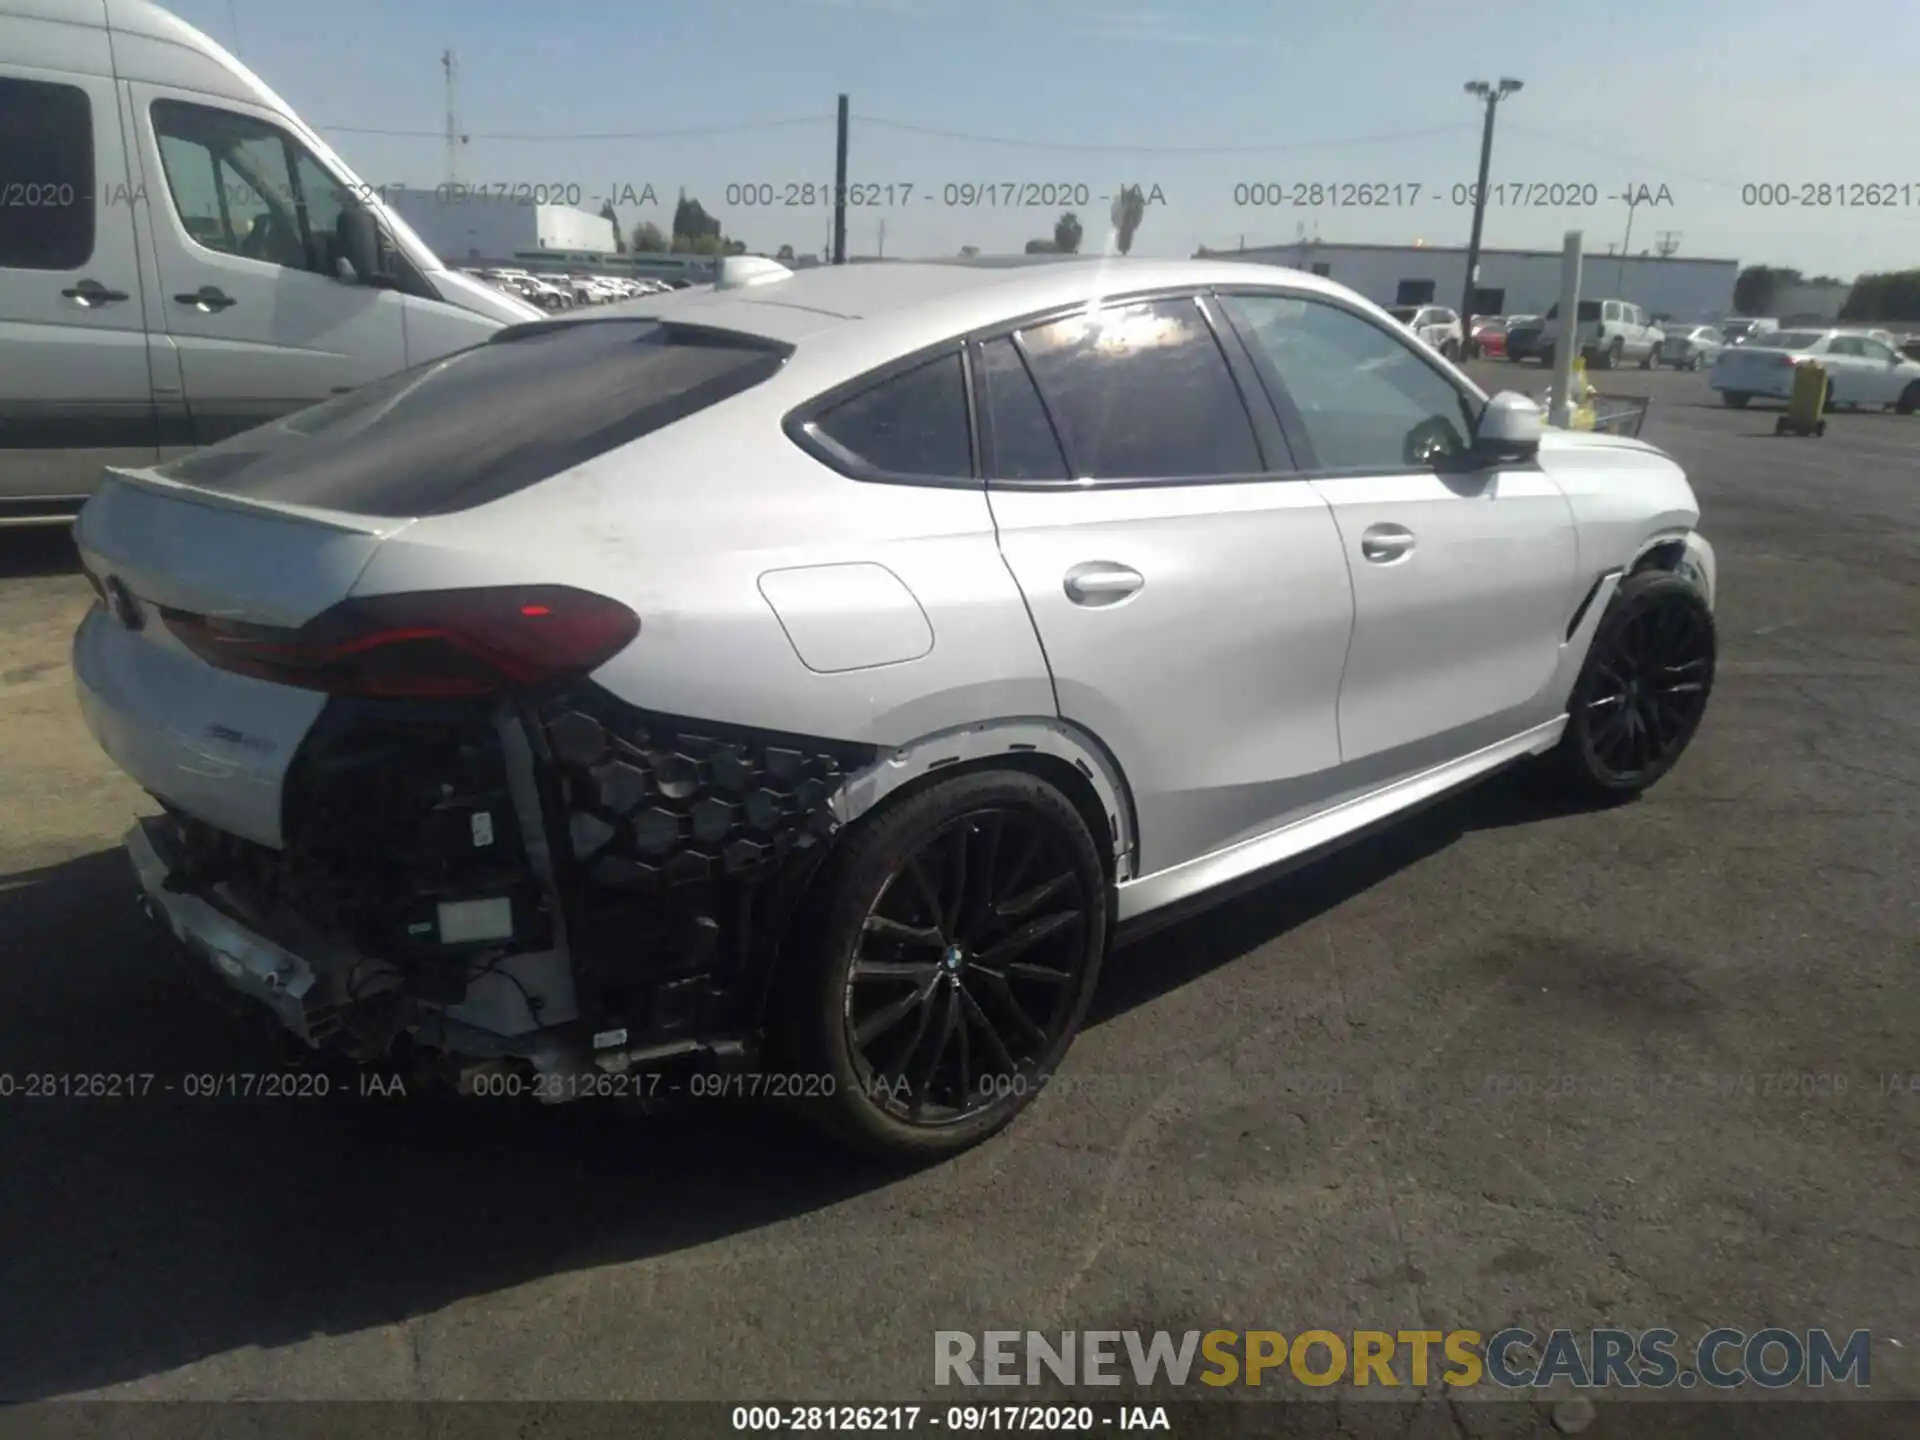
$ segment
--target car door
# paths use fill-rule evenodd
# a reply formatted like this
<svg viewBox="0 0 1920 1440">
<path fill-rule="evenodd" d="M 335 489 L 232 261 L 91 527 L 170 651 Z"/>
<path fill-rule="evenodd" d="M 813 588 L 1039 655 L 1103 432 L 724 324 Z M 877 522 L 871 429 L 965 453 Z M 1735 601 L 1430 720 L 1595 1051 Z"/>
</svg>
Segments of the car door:
<svg viewBox="0 0 1920 1440">
<path fill-rule="evenodd" d="M 1853 405 L 1871 402 L 1868 395 L 1873 380 L 1867 372 L 1863 339 L 1857 336 L 1837 335 L 1830 338 L 1816 357 L 1828 369 L 1829 397 L 1831 403 Z"/>
<path fill-rule="evenodd" d="M 1241 292 L 1224 301 L 1272 392 L 1297 460 L 1335 516 L 1354 588 L 1354 627 L 1338 700 L 1342 763 L 1368 778 L 1390 780 L 1470 752 L 1553 718 L 1550 687 L 1581 586 L 1572 509 L 1552 480 L 1533 461 L 1470 469 L 1464 461 L 1479 400 L 1457 379 L 1365 314 L 1329 297 Z"/>
<path fill-rule="evenodd" d="M 1862 403 L 1884 406 L 1894 404 L 1912 381 L 1911 367 L 1903 366 L 1899 355 L 1889 346 L 1876 339 L 1863 337 L 1860 343 L 1863 366 L 1862 381 Z"/>
<path fill-rule="evenodd" d="M 175 343 L 197 442 L 208 443 L 405 368 L 404 296 L 394 290 L 341 281 L 334 273 L 336 221 L 351 192 L 265 110 L 149 84 L 128 85 L 151 204 L 153 238 L 168 332 Z"/>
<path fill-rule="evenodd" d="M 71 513 L 75 501 L 91 492 L 106 464 L 154 464 L 158 439 L 140 297 L 140 276 L 133 223 L 127 201 L 128 177 L 105 33 L 61 26 L 75 50 L 93 49 L 100 77 L 70 70 L 42 71 L 0 61 L 0 522 Z"/>
<path fill-rule="evenodd" d="M 1159 871 L 1263 833 L 1324 803 L 1340 762 L 1336 699 L 1352 621 L 1352 591 L 1337 529 L 1326 501 L 1292 474 L 1285 443 L 1232 335 L 1222 336 L 1202 300 L 1188 294 L 1108 303 L 976 339 L 973 360 L 991 504 L 1003 554 L 1021 588 L 1052 671 L 1060 716 L 1094 735 L 1118 761 L 1136 802 L 1141 873 Z"/>
</svg>

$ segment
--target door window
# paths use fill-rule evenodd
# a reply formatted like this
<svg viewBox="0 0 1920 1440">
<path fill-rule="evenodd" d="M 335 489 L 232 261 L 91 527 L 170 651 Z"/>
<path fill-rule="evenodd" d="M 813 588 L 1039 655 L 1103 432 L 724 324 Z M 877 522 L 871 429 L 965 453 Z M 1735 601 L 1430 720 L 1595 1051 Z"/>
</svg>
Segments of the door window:
<svg viewBox="0 0 1920 1440">
<path fill-rule="evenodd" d="M 80 270 L 92 256 L 95 239 L 95 186 L 91 100 L 86 91 L 70 85 L 0 76 L 0 268 L 58 271 Z"/>
<path fill-rule="evenodd" d="M 1879 364 L 1889 364 L 1899 358 L 1891 348 L 1878 341 L 1869 338 L 1860 340 L 1860 353 L 1865 358 Z"/>
<path fill-rule="evenodd" d="M 1068 472 L 1055 432 L 1013 339 L 1003 337 L 983 343 L 979 351 L 979 371 L 991 431 L 994 477 L 1008 480 L 1068 479 Z"/>
<path fill-rule="evenodd" d="M 1830 355 L 1857 357 L 1865 354 L 1863 341 L 1854 337 L 1840 336 L 1832 339 L 1828 345 L 1826 353 Z"/>
<path fill-rule="evenodd" d="M 291 269 L 332 275 L 335 228 L 346 197 L 338 181 L 302 146 L 275 126 L 235 112 L 169 100 L 154 102 L 152 117 L 168 188 L 181 223 L 195 242 L 206 248 Z"/>
<path fill-rule="evenodd" d="M 846 458 L 871 469 L 895 475 L 934 478 L 964 478 L 973 475 L 972 450 L 961 358 L 957 350 L 884 380 L 825 411 L 814 423 L 815 430 Z"/>
<path fill-rule="evenodd" d="M 1467 396 L 1392 334 L 1367 319 L 1325 301 L 1276 295 L 1241 295 L 1227 303 L 1247 339 L 1268 361 L 1299 417 L 1320 469 L 1348 471 L 1391 471 L 1432 466 L 1467 453 L 1475 409 Z"/>
<path fill-rule="evenodd" d="M 1021 339 L 1047 407 L 1060 430 L 1074 471 L 1079 477 L 1120 480 L 1228 477 L 1262 473 L 1264 464 L 1248 412 L 1222 350 L 1196 300 L 1187 298 L 1108 305 L 1022 331 Z"/>
</svg>

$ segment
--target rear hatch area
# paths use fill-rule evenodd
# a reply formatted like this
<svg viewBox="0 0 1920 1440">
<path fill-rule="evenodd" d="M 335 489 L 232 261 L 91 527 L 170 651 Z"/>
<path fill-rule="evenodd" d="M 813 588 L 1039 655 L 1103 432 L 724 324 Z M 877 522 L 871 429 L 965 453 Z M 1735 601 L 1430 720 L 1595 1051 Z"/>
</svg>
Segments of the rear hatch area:
<svg viewBox="0 0 1920 1440">
<path fill-rule="evenodd" d="M 640 619 L 615 598 L 559 583 L 485 584 L 486 559 L 441 551 L 423 588 L 392 589 L 406 565 L 372 566 L 384 547 L 428 516 L 454 514 L 519 491 L 748 388 L 778 370 L 792 348 L 757 337 L 640 319 L 533 325 L 156 468 L 111 472 L 75 524 L 76 543 L 98 598 L 74 638 L 73 663 L 84 722 L 106 753 L 162 806 L 127 842 L 151 910 L 235 988 L 269 1004 L 287 1028 L 314 1044 L 343 1029 L 359 1054 L 380 1053 L 404 1032 L 438 1049 L 567 1070 L 581 1061 L 583 1004 L 566 917 L 591 930 L 578 852 L 583 824 L 552 754 L 554 706 L 639 635 Z M 706 1025 L 710 940 L 682 970 L 678 1012 L 655 1003 L 653 966 L 629 916 L 601 946 L 622 965 L 600 964 L 592 1007 L 604 1013 L 625 986 L 621 1021 L 682 1037 Z M 649 866 L 631 863 L 621 877 L 665 933 L 688 931 L 690 919 L 655 915 Z M 680 830 L 705 792 L 660 784 L 668 809 L 646 812 Z M 741 868 L 778 859 L 760 840 L 734 847 Z M 692 902 L 709 938 L 725 909 L 705 894 Z M 704 742 L 686 740 L 658 759 L 669 768 Z"/>
</svg>

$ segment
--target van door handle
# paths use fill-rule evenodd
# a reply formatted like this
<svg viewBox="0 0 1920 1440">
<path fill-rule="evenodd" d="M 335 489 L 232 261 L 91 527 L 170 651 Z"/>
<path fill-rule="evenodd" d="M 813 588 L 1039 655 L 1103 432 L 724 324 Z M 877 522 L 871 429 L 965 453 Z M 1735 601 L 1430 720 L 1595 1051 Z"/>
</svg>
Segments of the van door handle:
<svg viewBox="0 0 1920 1440">
<path fill-rule="evenodd" d="M 1376 563 L 1390 563 L 1407 555 L 1414 549 L 1415 539 L 1411 531 L 1397 525 L 1384 524 L 1371 527 L 1361 536 L 1361 550 L 1366 560 Z"/>
<path fill-rule="evenodd" d="M 177 303 L 198 308 L 204 313 L 217 313 L 238 303 L 216 287 L 208 285 L 195 292 L 175 294 L 173 298 Z"/>
<path fill-rule="evenodd" d="M 95 280 L 88 278 L 80 281 L 74 286 L 61 292 L 63 297 L 72 301 L 81 308 L 93 308 L 98 306 L 127 300 L 130 296 L 125 292 L 108 289 Z"/>
<path fill-rule="evenodd" d="M 1111 562 L 1088 562 L 1071 568 L 1064 580 L 1065 592 L 1070 600 L 1082 606 L 1101 607 L 1119 603 L 1138 591 L 1144 585 L 1144 576 L 1131 568 Z"/>
</svg>

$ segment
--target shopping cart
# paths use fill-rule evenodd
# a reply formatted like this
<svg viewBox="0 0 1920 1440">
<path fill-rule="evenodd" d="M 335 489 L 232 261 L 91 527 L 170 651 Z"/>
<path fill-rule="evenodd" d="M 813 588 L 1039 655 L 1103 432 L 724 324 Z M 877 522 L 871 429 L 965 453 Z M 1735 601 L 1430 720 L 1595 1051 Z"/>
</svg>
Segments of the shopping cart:
<svg viewBox="0 0 1920 1440">
<path fill-rule="evenodd" d="M 1589 423 L 1577 427 L 1636 439 L 1644 424 L 1650 405 L 1650 398 L 1642 396 L 1614 396 L 1593 394 L 1582 408 L 1582 413 L 1591 417 Z"/>
</svg>

